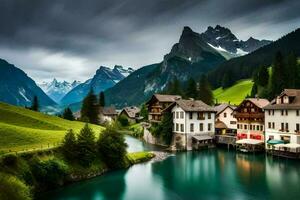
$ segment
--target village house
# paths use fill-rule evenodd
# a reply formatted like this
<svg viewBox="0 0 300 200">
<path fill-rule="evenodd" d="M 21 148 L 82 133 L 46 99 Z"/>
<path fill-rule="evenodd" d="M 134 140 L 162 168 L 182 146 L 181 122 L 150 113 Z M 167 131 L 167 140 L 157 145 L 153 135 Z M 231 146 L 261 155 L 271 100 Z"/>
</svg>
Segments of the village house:
<svg viewBox="0 0 300 200">
<path fill-rule="evenodd" d="M 174 102 L 179 99 L 181 99 L 181 96 L 177 95 L 170 95 L 154 94 L 151 98 L 146 104 L 147 105 L 149 114 L 148 115 L 148 120 L 151 122 L 160 122 L 162 118 L 162 111 L 169 106 Z"/>
<path fill-rule="evenodd" d="M 221 144 L 233 145 L 234 146 L 236 141 L 237 125 L 237 120 L 234 116 L 234 111 L 236 108 L 235 106 L 225 103 L 213 107 L 217 111 L 216 115 L 215 130 L 216 137 L 215 135 L 216 143 Z"/>
<path fill-rule="evenodd" d="M 100 107 L 99 110 L 99 115 L 98 113 L 99 121 L 100 124 L 109 123 L 116 119 L 118 115 L 116 109 L 113 107 Z"/>
<path fill-rule="evenodd" d="M 133 106 L 129 107 L 127 107 L 123 108 L 119 115 L 121 116 L 125 116 L 128 119 L 129 123 L 136 123 L 141 119 L 140 114 L 140 108 Z"/>
<path fill-rule="evenodd" d="M 239 150 L 244 151 L 260 151 L 264 149 L 263 145 L 264 141 L 264 113 L 263 108 L 270 103 L 267 99 L 253 98 L 246 98 L 235 110 L 234 115 L 237 119 L 237 139 L 236 143 Z"/>
<path fill-rule="evenodd" d="M 173 136 L 172 149 L 183 149 L 188 150 L 197 149 L 203 147 L 208 147 L 213 146 L 213 139 L 215 131 L 215 111 L 213 107 L 209 106 L 201 101 L 197 100 L 177 100 L 168 107 L 164 112 L 172 112 L 173 116 L 173 125 L 174 123 L 173 132 Z"/>
<path fill-rule="evenodd" d="M 266 150 L 275 150 L 271 153 L 278 154 L 284 156 L 293 156 L 293 153 L 298 153 L 300 159 L 300 150 L 300 90 L 292 89 L 286 89 L 278 96 L 268 105 L 264 107 L 265 113 L 265 125 L 266 129 L 265 134 Z"/>
</svg>

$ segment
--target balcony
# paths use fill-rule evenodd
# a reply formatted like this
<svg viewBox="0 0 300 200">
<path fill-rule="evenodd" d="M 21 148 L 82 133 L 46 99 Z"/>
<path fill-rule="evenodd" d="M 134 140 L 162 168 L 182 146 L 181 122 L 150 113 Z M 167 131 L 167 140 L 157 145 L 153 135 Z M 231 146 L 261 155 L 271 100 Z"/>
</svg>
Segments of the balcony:
<svg viewBox="0 0 300 200">
<path fill-rule="evenodd" d="M 237 118 L 253 119 L 255 118 L 258 119 L 263 119 L 264 117 L 264 113 L 236 113 L 235 116 Z"/>
</svg>

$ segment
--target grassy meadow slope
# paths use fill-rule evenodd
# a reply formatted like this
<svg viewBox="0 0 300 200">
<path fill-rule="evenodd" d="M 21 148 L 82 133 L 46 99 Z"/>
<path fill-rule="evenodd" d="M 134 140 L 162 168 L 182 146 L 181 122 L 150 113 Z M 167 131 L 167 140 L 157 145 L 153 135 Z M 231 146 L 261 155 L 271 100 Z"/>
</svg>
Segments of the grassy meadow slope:
<svg viewBox="0 0 300 200">
<path fill-rule="evenodd" d="M 66 131 L 71 128 L 77 132 L 85 125 L 81 122 L 70 121 L 62 119 L 58 117 L 46 115 L 42 113 L 36 112 L 23 108 L 10 105 L 4 103 L 0 103 L 0 154 L 5 153 L 9 151 L 19 151 L 28 150 L 36 148 L 44 148 L 51 147 L 60 142 L 64 136 Z M 102 127 L 94 125 L 91 125 L 96 134 L 102 130 Z"/>
<path fill-rule="evenodd" d="M 237 105 L 242 102 L 242 101 L 247 95 L 251 93 L 251 88 L 252 90 L 253 83 L 251 79 L 244 79 L 246 80 L 241 80 L 237 82 L 237 83 L 230 87 L 225 89 L 223 89 L 220 87 L 213 91 L 214 97 L 218 102 L 219 103 L 226 103 L 230 102 L 231 104 L 235 104 Z"/>
</svg>

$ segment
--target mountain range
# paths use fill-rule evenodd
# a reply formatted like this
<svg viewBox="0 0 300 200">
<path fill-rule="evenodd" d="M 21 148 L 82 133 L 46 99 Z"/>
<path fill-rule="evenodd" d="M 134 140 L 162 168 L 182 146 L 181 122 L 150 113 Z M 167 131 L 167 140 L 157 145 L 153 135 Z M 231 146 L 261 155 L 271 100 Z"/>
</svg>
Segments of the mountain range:
<svg viewBox="0 0 300 200">
<path fill-rule="evenodd" d="M 271 41 L 263 40 L 258 40 L 251 38 L 246 41 L 238 40 L 235 35 L 233 35 L 229 29 L 217 25 L 215 28 L 209 27 L 205 32 L 200 34 L 195 32 L 189 27 L 184 27 L 178 43 L 174 44 L 169 53 L 165 55 L 163 61 L 159 63 L 146 66 L 141 68 L 133 73 L 110 89 L 106 90 L 106 97 L 109 103 L 121 107 L 127 105 L 135 105 L 145 101 L 148 98 L 154 93 L 162 91 L 167 86 L 168 82 L 175 77 L 183 82 L 188 80 L 191 77 L 195 79 L 199 79 L 200 75 L 213 70 L 221 64 L 226 62 L 228 59 L 246 54 L 264 46 L 265 45 L 271 43 Z"/>
<path fill-rule="evenodd" d="M 71 90 L 80 84 L 82 82 L 76 80 L 71 83 L 70 83 L 66 81 L 57 81 L 57 79 L 55 78 L 50 82 L 44 82 L 40 84 L 39 85 L 42 90 L 53 100 L 58 103 L 59 103 L 62 98 Z"/>
<path fill-rule="evenodd" d="M 0 101 L 15 105 L 22 106 L 30 106 L 35 95 L 37 96 L 41 107 L 51 106 L 55 106 L 56 104 L 52 99 L 48 97 L 38 85 L 30 77 L 29 78 L 25 72 L 4 60 L 0 58 Z"/>
<path fill-rule="evenodd" d="M 102 66 L 97 70 L 95 75 L 90 79 L 78 85 L 72 89 L 61 99 L 60 103 L 63 105 L 68 105 L 76 102 L 80 102 L 88 93 L 92 88 L 95 93 L 100 93 L 100 92 L 112 87 L 117 83 L 123 79 L 134 71 L 132 68 L 125 68 L 119 65 L 115 65 L 113 69 L 106 67 Z"/>
</svg>

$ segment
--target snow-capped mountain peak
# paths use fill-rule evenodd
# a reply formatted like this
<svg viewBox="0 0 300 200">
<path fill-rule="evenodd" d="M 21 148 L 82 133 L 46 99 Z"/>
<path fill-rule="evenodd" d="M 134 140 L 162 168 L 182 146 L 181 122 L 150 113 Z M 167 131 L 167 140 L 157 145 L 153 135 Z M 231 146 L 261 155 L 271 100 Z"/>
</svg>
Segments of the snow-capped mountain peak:
<svg viewBox="0 0 300 200">
<path fill-rule="evenodd" d="M 69 91 L 75 87 L 80 84 L 80 81 L 76 81 L 76 80 L 71 83 L 70 83 L 66 81 L 59 81 L 55 78 L 50 82 L 44 82 L 40 84 L 39 85 L 44 92 L 52 99 L 57 102 L 59 102 L 63 96 L 69 92 Z"/>
</svg>

